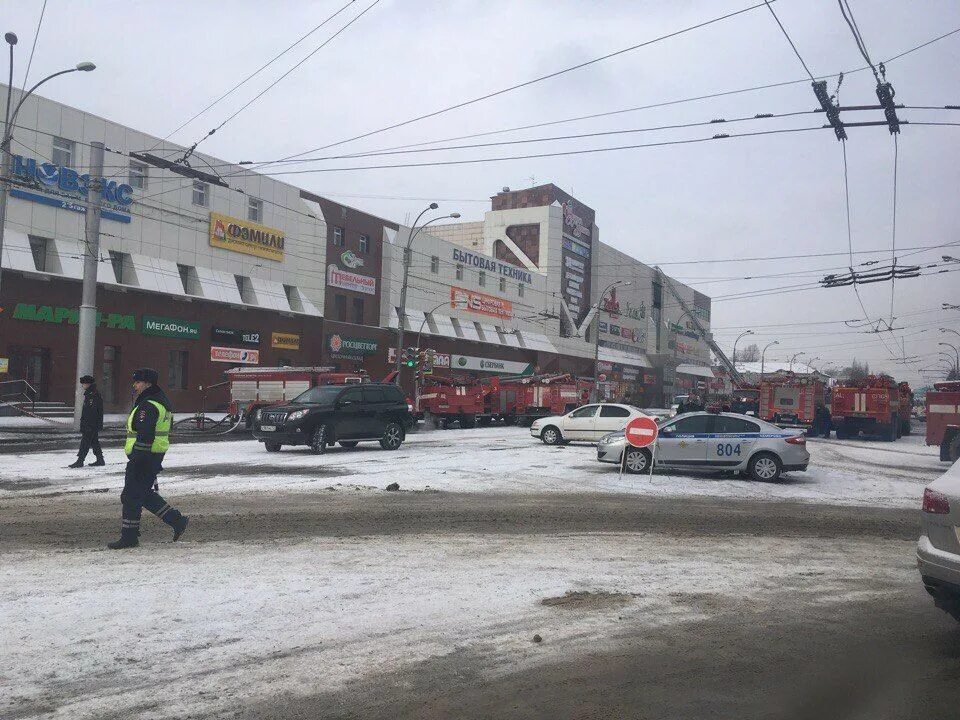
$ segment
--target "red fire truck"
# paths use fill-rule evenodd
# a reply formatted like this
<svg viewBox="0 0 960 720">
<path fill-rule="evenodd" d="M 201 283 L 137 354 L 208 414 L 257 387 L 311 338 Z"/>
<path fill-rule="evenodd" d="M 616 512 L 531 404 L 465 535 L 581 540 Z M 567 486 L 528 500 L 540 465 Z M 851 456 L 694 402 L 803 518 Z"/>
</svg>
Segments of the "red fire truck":
<svg viewBox="0 0 960 720">
<path fill-rule="evenodd" d="M 425 381 L 418 399 L 417 408 L 436 427 L 446 428 L 456 421 L 462 429 L 471 429 L 478 425 L 485 427 L 498 420 L 510 424 L 516 423 L 516 388 L 512 382 L 502 382 L 497 377 L 481 380 L 437 376 Z"/>
<path fill-rule="evenodd" d="M 592 381 L 578 378 L 569 374 L 558 374 L 528 377 L 520 379 L 517 398 L 518 420 L 521 425 L 530 426 L 537 418 L 564 414 L 581 405 L 588 403 L 593 385 Z"/>
<path fill-rule="evenodd" d="M 827 386 L 823 379 L 815 375 L 803 376 L 788 372 L 765 378 L 759 385 L 759 417 L 768 422 L 783 426 L 813 428 L 817 420 L 816 411 L 818 406 L 826 406 Z"/>
<path fill-rule="evenodd" d="M 248 428 L 256 410 L 262 407 L 287 403 L 310 388 L 319 385 L 342 385 L 369 382 L 369 376 L 363 371 L 349 373 L 337 372 L 331 367 L 243 367 L 225 371 L 230 389 L 229 413 L 236 418 L 245 420 Z"/>
<path fill-rule="evenodd" d="M 899 413 L 900 399 L 900 390 L 897 384 L 891 377 L 883 375 L 876 376 L 872 375 L 860 380 L 843 381 L 834 387 L 830 409 L 832 421 L 838 439 L 854 438 L 861 433 L 878 436 L 884 441 L 893 441 L 901 437 L 901 426 Z"/>
<path fill-rule="evenodd" d="M 940 445 L 940 459 L 952 462 L 960 460 L 960 381 L 934 382 L 934 390 L 927 392 L 925 400 L 926 418 L 926 445 Z"/>
</svg>

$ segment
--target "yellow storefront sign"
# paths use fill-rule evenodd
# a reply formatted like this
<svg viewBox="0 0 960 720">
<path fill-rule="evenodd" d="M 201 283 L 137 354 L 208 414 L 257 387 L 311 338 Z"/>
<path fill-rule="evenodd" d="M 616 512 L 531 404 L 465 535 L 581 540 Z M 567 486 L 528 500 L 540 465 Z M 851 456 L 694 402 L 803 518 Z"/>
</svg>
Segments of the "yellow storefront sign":
<svg viewBox="0 0 960 720">
<path fill-rule="evenodd" d="M 281 230 L 264 226 L 217 213 L 210 212 L 209 242 L 211 246 L 277 261 L 283 261 L 284 257 L 285 236 Z"/>
<path fill-rule="evenodd" d="M 300 350 L 300 335 L 294 334 L 273 332 L 272 335 L 272 347 L 283 349 Z"/>
</svg>

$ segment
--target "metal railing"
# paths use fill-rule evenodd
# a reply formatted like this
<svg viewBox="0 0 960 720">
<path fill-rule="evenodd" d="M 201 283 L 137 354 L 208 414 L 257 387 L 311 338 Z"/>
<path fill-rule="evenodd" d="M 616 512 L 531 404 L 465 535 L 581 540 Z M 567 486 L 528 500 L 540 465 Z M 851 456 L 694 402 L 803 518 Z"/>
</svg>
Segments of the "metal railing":
<svg viewBox="0 0 960 720">
<path fill-rule="evenodd" d="M 0 401 L 5 402 L 15 402 L 18 397 L 31 404 L 31 412 L 35 412 L 35 405 L 38 392 L 26 379 L 17 379 L 13 380 L 0 381 Z M 16 386 L 19 385 L 19 391 L 11 389 L 7 391 L 7 386 Z"/>
</svg>

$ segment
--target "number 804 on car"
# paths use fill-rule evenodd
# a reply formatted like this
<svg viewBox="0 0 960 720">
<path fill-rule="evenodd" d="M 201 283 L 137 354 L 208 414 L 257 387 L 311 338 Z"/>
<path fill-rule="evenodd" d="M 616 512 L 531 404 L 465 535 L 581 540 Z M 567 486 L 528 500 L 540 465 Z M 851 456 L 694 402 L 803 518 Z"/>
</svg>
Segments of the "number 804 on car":
<svg viewBox="0 0 960 720">
<path fill-rule="evenodd" d="M 803 432 L 798 430 L 786 430 L 751 416 L 728 413 L 719 414 L 701 412 L 686 414 L 661 422 L 657 441 L 655 463 L 657 467 L 716 470 L 739 472 L 761 481 L 776 481 L 785 472 L 807 470 L 810 458 Z M 605 435 L 597 445 L 598 461 L 619 464 L 623 457 L 625 470 L 632 473 L 648 472 L 653 455 L 650 448 L 627 447 L 623 431 Z"/>
</svg>

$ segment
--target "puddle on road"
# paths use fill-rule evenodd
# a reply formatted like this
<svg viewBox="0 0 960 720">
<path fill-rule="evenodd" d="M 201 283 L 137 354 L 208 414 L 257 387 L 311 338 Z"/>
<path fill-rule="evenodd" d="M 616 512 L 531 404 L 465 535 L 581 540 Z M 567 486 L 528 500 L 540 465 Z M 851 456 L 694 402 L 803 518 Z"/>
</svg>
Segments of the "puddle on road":
<svg viewBox="0 0 960 720">
<path fill-rule="evenodd" d="M 246 477 L 252 477 L 270 475 L 281 475 L 291 477 L 322 477 L 327 478 L 338 477 L 350 474 L 344 468 L 337 466 L 324 466 L 310 467 L 279 465 L 245 465 L 233 463 L 221 463 L 199 466 L 181 466 L 160 472 L 158 480 L 162 484 L 166 475 L 169 479 L 184 480 L 207 479 L 221 476 Z"/>
<path fill-rule="evenodd" d="M 21 481 L 13 480 L 0 480 L 0 490 L 5 490 L 18 491 L 35 489 L 52 485 L 52 483 L 44 481 L 26 480 Z"/>
</svg>

